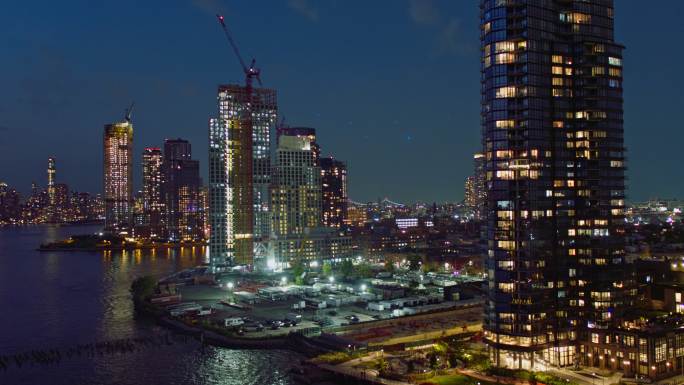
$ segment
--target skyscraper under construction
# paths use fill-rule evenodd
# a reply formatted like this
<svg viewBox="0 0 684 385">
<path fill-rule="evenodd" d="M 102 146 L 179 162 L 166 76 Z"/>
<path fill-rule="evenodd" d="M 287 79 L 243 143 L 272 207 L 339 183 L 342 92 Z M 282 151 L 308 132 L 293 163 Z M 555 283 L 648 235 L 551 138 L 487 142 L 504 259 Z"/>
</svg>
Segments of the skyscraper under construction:
<svg viewBox="0 0 684 385">
<path fill-rule="evenodd" d="M 634 295 L 631 278 L 626 267 L 623 247 L 624 199 L 625 186 L 622 102 L 622 46 L 613 39 L 614 10 L 612 0 L 481 0 L 482 90 L 482 126 L 488 191 L 485 218 L 487 223 L 489 292 L 486 305 L 485 336 L 495 365 L 519 368 L 537 368 L 542 363 L 561 366 L 575 363 L 624 369 L 622 364 L 636 370 L 637 362 L 616 346 L 620 334 L 616 332 Z"/>
<path fill-rule="evenodd" d="M 218 91 L 218 117 L 210 120 L 209 177 L 210 212 L 209 219 L 211 224 L 210 243 L 210 263 L 215 272 L 228 263 L 247 265 L 253 264 L 254 240 L 269 235 L 270 138 L 270 134 L 275 125 L 277 115 L 276 90 L 236 85 L 220 85 Z"/>
</svg>

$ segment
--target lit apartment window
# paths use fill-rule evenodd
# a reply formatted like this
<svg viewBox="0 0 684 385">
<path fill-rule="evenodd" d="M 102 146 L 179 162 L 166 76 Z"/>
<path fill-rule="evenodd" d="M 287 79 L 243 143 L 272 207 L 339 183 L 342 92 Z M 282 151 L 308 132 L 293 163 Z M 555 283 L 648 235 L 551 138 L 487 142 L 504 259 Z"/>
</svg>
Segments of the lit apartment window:
<svg viewBox="0 0 684 385">
<path fill-rule="evenodd" d="M 617 66 L 622 66 L 622 59 L 613 57 L 609 57 L 609 59 L 608 61 L 610 65 Z"/>
<path fill-rule="evenodd" d="M 500 290 L 505 293 L 512 293 L 514 290 L 514 283 L 499 283 L 498 286 L 499 290 Z"/>
<path fill-rule="evenodd" d="M 515 120 L 498 120 L 495 122 L 496 128 L 508 129 L 516 127 L 515 126 Z"/>
</svg>

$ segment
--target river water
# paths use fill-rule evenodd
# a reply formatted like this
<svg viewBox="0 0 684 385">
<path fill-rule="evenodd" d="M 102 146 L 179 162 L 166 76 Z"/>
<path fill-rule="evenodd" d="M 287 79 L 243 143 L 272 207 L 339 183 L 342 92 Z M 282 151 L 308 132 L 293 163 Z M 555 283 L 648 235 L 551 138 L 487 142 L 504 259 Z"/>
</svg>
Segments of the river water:
<svg viewBox="0 0 684 385">
<path fill-rule="evenodd" d="M 182 252 L 133 253 L 129 252 L 83 252 L 67 253 L 34 251 L 39 244 L 65 238 L 72 234 L 94 233 L 100 230 L 97 226 L 36 226 L 16 228 L 0 228 L 0 356 L 33 350 L 56 348 L 62 349 L 104 340 L 138 337 L 160 337 L 170 332 L 147 320 L 136 319 L 128 290 L 133 279 L 145 275 L 162 276 L 177 270 L 201 264 L 204 260 L 200 250 L 187 249 Z M 8 370 L 0 370 L 0 384 L 231 384 L 294 384 L 287 371 L 300 357 L 290 352 L 276 351 L 234 350 L 210 347 L 203 349 L 194 341 L 183 342 L 176 338 L 172 344 L 145 348 L 135 352 L 66 359 L 57 364 L 16 367 L 12 364 Z"/>
</svg>

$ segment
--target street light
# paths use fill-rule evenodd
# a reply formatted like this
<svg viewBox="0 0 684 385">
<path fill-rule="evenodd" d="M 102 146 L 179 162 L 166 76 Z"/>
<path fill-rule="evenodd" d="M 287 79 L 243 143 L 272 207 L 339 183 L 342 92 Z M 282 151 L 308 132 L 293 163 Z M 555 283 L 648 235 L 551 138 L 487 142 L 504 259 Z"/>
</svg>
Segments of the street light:
<svg viewBox="0 0 684 385">
<path fill-rule="evenodd" d="M 367 285 L 366 284 L 362 284 L 361 287 L 361 291 L 365 293 L 367 289 Z"/>
<path fill-rule="evenodd" d="M 283 276 L 282 278 L 281 276 L 281 284 L 284 285 L 287 283 L 287 277 Z"/>
<path fill-rule="evenodd" d="M 234 287 L 234 283 L 232 282 L 228 282 L 227 284 L 227 288 L 230 290 L 232 290 Z"/>
<path fill-rule="evenodd" d="M 334 283 L 335 279 L 334 276 L 330 276 L 329 278 L 329 282 L 332 283 Z"/>
</svg>

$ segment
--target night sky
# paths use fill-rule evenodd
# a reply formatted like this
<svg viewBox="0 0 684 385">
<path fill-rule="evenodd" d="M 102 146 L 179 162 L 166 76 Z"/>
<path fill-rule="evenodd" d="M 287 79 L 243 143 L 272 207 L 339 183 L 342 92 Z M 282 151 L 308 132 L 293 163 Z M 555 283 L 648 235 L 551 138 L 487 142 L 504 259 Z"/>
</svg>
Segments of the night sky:
<svg viewBox="0 0 684 385">
<path fill-rule="evenodd" d="M 57 179 L 80 191 L 102 192 L 102 125 L 121 119 L 128 104 L 135 99 L 135 181 L 141 182 L 140 154 L 145 146 L 161 146 L 164 138 L 180 137 L 190 140 L 205 178 L 207 169 L 207 119 L 216 113 L 216 84 L 243 81 L 241 69 L 213 15 L 223 13 L 246 59 L 256 56 L 265 86 L 278 89 L 280 111 L 288 124 L 316 127 L 323 152 L 349 162 L 350 198 L 363 202 L 387 196 L 396 201 L 455 201 L 463 198 L 463 181 L 472 171 L 472 153 L 479 150 L 479 10 L 477 1 L 341 0 L 278 0 L 54 1 L 4 1 L 0 17 L 0 179 L 26 193 L 32 181 L 45 185 L 47 156 L 57 157 Z M 684 131 L 682 24 L 684 2 L 616 0 L 616 41 L 625 44 L 625 134 L 628 151 L 628 198 L 635 201 L 652 197 L 684 197 L 683 156 Z"/>
</svg>

